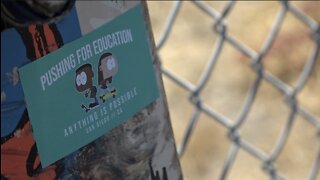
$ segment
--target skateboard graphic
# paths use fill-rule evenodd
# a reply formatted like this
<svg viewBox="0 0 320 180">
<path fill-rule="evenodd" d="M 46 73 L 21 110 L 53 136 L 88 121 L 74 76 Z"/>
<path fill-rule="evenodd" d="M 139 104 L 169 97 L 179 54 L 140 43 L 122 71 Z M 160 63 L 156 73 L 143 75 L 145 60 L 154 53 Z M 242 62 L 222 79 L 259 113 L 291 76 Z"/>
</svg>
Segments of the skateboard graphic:
<svg viewBox="0 0 320 180">
<path fill-rule="evenodd" d="M 112 97 L 113 98 L 117 97 L 116 96 L 116 90 L 111 90 L 113 91 L 107 92 L 98 97 L 102 100 L 103 103 L 108 99 Z"/>
<path fill-rule="evenodd" d="M 110 87 L 112 80 L 113 76 L 117 73 L 118 69 L 118 64 L 112 53 L 108 52 L 101 55 L 98 66 L 98 82 L 101 92 L 98 100 L 97 96 L 98 90 L 94 83 L 94 77 L 93 66 L 90 64 L 85 64 L 81 66 L 76 70 L 75 84 L 77 92 L 83 93 L 84 91 L 85 98 L 90 98 L 92 101 L 86 106 L 83 102 L 80 107 L 86 112 L 99 106 L 99 98 L 104 104 L 108 98 L 116 98 L 116 90 L 114 87 Z"/>
</svg>

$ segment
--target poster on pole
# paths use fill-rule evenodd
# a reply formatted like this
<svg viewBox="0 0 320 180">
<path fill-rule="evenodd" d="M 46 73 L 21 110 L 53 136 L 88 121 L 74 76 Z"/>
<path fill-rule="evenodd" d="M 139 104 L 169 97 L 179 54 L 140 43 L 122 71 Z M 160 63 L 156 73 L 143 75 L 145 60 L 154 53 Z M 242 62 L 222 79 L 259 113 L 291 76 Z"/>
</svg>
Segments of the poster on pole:
<svg viewBox="0 0 320 180">
<path fill-rule="evenodd" d="M 48 38 L 53 37 L 60 37 L 64 43 L 47 53 L 37 53 L 33 59 L 28 57 L 25 52 L 20 54 L 26 56 L 15 63 L 16 70 L 20 75 L 18 82 L 20 97 L 27 104 L 22 104 L 19 111 L 13 113 L 18 121 L 14 124 L 7 120 L 7 133 L 2 136 L 2 177 L 38 177 L 68 179 L 107 179 L 169 179 L 181 179 L 182 177 L 171 126 L 166 102 L 164 98 L 163 87 L 158 65 L 154 59 L 152 38 L 150 28 L 146 21 L 146 4 L 135 1 L 99 1 L 91 2 L 89 7 L 86 1 L 78 1 L 73 8 L 74 15 L 68 14 L 62 21 L 55 23 L 60 36 L 54 36 L 48 32 L 44 37 Z M 27 153 L 18 157 L 5 150 L 10 148 L 18 150 L 25 148 Z M 23 44 L 22 34 L 18 35 L 18 29 L 8 29 L 12 36 L 17 36 L 18 42 Z M 72 16 L 74 27 L 62 26 L 63 22 L 67 21 L 68 16 Z M 9 163 L 11 159 L 16 159 L 21 166 L 19 170 Z M 21 94 L 21 81 L 25 92 Z M 9 100 L 11 96 L 9 92 L 5 100 Z M 1 37 L 10 37 L 2 32 Z M 31 49 L 31 43 L 24 48 Z M 5 124 L 5 120 L 1 119 L 1 125 Z M 27 144 L 20 143 L 28 139 Z M 1 57 L 1 64 L 5 63 Z M 8 71 L 14 67 L 7 67 Z M 2 44 L 8 43 L 2 40 Z"/>
</svg>

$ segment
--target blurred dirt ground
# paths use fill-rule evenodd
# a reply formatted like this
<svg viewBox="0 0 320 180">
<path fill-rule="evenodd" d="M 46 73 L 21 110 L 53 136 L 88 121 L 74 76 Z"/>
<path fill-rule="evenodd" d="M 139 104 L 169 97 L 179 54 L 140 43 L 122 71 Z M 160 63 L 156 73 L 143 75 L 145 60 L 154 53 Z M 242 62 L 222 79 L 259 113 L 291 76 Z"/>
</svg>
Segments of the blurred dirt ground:
<svg viewBox="0 0 320 180">
<path fill-rule="evenodd" d="M 159 52 L 164 66 L 193 83 L 197 82 L 210 56 L 217 37 L 212 28 L 214 21 L 191 2 L 184 1 L 167 42 Z M 226 43 L 208 83 L 202 94 L 202 100 L 212 108 L 230 118 L 235 119 L 241 108 L 249 88 L 255 78 L 255 74 L 250 67 L 250 60 L 233 47 Z M 181 160 L 182 169 L 185 179 L 192 180 L 207 180 L 218 179 L 231 144 L 227 137 L 227 129 L 202 113 L 191 138 L 186 151 Z M 309 35 L 310 29 L 303 24 L 290 13 L 287 13 L 276 40 L 263 62 L 266 69 L 288 84 L 294 85 L 313 47 L 313 42 Z M 285 102 L 282 94 L 267 82 L 263 81 L 255 101 L 247 119 L 241 129 L 241 136 L 255 146 L 268 153 L 272 150 L 289 115 L 289 109 Z M 227 18 L 228 32 L 254 50 L 259 50 L 271 29 L 272 24 L 280 7 L 280 2 L 242 2 L 237 2 Z M 297 116 L 287 142 L 282 152 L 276 162 L 276 169 L 290 179 L 307 179 L 309 172 L 318 152 L 319 140 L 316 136 L 316 128 L 300 116 Z M 194 108 L 188 99 L 190 94 L 164 76 L 165 86 L 173 128 L 177 144 L 180 144 L 185 129 L 188 123 Z M 228 179 L 269 179 L 262 169 L 262 163 L 241 149 L 228 175 Z M 315 68 L 305 86 L 298 96 L 299 103 L 318 117 L 320 116 L 320 61 L 318 60 Z M 155 41 L 158 42 L 173 1 L 148 1 L 149 10 Z M 291 2 L 297 7 L 318 22 L 320 21 L 320 2 L 313 1 L 309 2 Z M 212 7 L 221 12 L 227 2 L 205 1 Z"/>
</svg>

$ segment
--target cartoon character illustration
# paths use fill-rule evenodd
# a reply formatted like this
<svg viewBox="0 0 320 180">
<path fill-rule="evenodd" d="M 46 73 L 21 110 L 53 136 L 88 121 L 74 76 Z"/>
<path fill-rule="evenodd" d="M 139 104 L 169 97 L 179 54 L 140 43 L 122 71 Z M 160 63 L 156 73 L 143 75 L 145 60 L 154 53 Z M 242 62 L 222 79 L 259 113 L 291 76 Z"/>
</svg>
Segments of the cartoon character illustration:
<svg viewBox="0 0 320 180">
<path fill-rule="evenodd" d="M 59 48 L 64 45 L 64 43 L 61 35 L 55 23 L 50 23 L 52 24 L 44 24 L 42 25 L 32 24 L 27 27 L 22 27 L 16 28 L 17 32 L 21 35 L 22 41 L 27 49 L 26 48 L 27 57 L 32 60 L 35 60 Z"/>
<path fill-rule="evenodd" d="M 84 64 L 76 70 L 76 74 L 75 85 L 78 92 L 84 92 L 85 90 L 85 97 L 93 99 L 93 102 L 90 103 L 88 107 L 87 107 L 83 104 L 80 106 L 87 112 L 91 109 L 99 105 L 97 97 L 97 90 L 96 86 L 93 85 L 93 79 L 94 75 L 91 64 Z"/>
<path fill-rule="evenodd" d="M 4 164 L 1 164 L 1 179 L 33 179 L 31 178 L 40 179 L 55 179 L 56 176 L 59 170 L 58 165 L 52 165 L 42 170 L 37 150 L 36 144 L 34 141 L 32 133 L 31 126 L 26 109 L 15 129 L 10 132 L 7 136 L 1 137 L 1 160 Z"/>
<path fill-rule="evenodd" d="M 16 33 L 21 40 L 22 45 L 26 48 L 22 50 L 27 54 L 19 54 L 19 56 L 13 56 L 9 53 L 1 59 L 1 66 L 6 67 L 1 75 L 1 148 L 1 179 L 56 179 L 61 170 L 59 163 L 57 163 L 46 168 L 42 168 L 41 165 L 35 141 L 33 135 L 31 125 L 24 102 L 22 92 L 18 71 L 18 67 L 25 62 L 33 61 L 65 45 L 56 23 L 46 24 L 33 24 L 23 27 L 19 27 L 9 30 Z M 21 57 L 18 59 L 11 59 L 11 57 Z M 14 51 L 14 53 L 21 52 L 19 51 Z"/>
<path fill-rule="evenodd" d="M 112 84 L 112 79 L 114 75 L 118 72 L 118 63 L 114 56 L 109 52 L 102 54 L 99 61 L 98 72 L 98 83 L 100 87 L 100 88 L 108 90 L 107 91 L 107 92 L 101 95 L 100 98 L 104 103 L 108 98 L 112 96 L 114 98 L 116 95 L 116 90 L 114 87 L 110 87 L 111 82 Z"/>
</svg>

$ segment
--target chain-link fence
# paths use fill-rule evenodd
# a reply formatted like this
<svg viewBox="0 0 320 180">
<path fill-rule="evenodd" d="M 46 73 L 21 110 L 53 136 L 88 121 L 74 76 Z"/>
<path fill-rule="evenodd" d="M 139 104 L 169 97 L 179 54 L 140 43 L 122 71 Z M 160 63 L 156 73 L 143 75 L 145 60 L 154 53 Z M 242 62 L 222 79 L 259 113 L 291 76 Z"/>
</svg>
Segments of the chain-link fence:
<svg viewBox="0 0 320 180">
<path fill-rule="evenodd" d="M 286 1 L 279 1 L 280 7 L 275 18 L 271 29 L 260 50 L 256 51 L 249 47 L 250 46 L 238 39 L 229 32 L 227 21 L 228 16 L 239 2 L 231 1 L 225 4 L 220 12 L 205 2 L 198 1 L 188 2 L 183 2 L 179 1 L 173 3 L 162 32 L 158 42 L 156 42 L 158 53 L 165 46 L 168 38 L 170 39 L 170 33 L 175 27 L 175 21 L 179 16 L 179 11 L 183 3 L 191 3 L 203 13 L 212 18 L 214 23 L 212 27 L 214 32 L 217 36 L 211 55 L 207 61 L 207 65 L 202 69 L 200 77 L 195 84 L 191 82 L 165 66 L 162 67 L 162 71 L 165 76 L 189 93 L 191 102 L 194 109 L 187 126 L 181 143 L 178 142 L 178 150 L 180 157 L 188 150 L 187 145 L 197 127 L 197 122 L 203 120 L 199 117 L 203 113 L 227 129 L 228 138 L 232 143 L 219 176 L 220 179 L 226 179 L 232 168 L 240 150 L 246 151 L 248 154 L 257 159 L 262 163 L 262 170 L 266 172 L 271 179 L 288 179 L 276 166 L 276 162 L 282 152 L 285 145 L 291 133 L 294 122 L 297 121 L 297 116 L 311 124 L 316 130 L 314 146 L 318 146 L 312 167 L 309 168 L 308 179 L 315 179 L 319 178 L 320 161 L 320 151 L 319 147 L 320 131 L 320 119 L 317 114 L 310 111 L 299 102 L 297 97 L 304 87 L 316 66 L 319 59 L 320 33 L 320 27 L 319 22 L 308 16 L 302 11 L 290 2 Z M 218 61 L 224 61 L 220 56 L 223 49 L 226 44 L 230 45 L 249 59 L 250 59 L 250 67 L 255 74 L 255 78 L 248 91 L 244 102 L 235 119 L 230 118 L 209 105 L 204 101 L 205 97 L 203 91 L 206 87 Z M 304 24 L 309 30 L 313 48 L 304 62 L 302 70 L 299 75 L 299 78 L 295 81 L 294 85 L 290 85 L 279 78 L 265 68 L 263 62 L 266 56 L 271 50 L 287 14 L 291 14 L 300 22 Z M 248 115 L 252 109 L 254 103 L 260 87 L 263 82 L 267 82 L 279 91 L 282 95 L 286 104 L 289 109 L 287 116 L 285 125 L 283 125 L 281 132 L 272 148 L 271 152 L 266 152 L 261 148 L 254 145 L 240 134 L 242 126 L 247 123 Z M 210 143 L 210 137 L 201 140 Z M 290 67 L 290 59 L 283 59 L 287 62 Z M 181 49 L 181 54 L 186 54 L 183 49 Z M 320 98 L 316 94 L 314 98 Z M 317 110 L 320 111 L 320 106 Z"/>
</svg>

